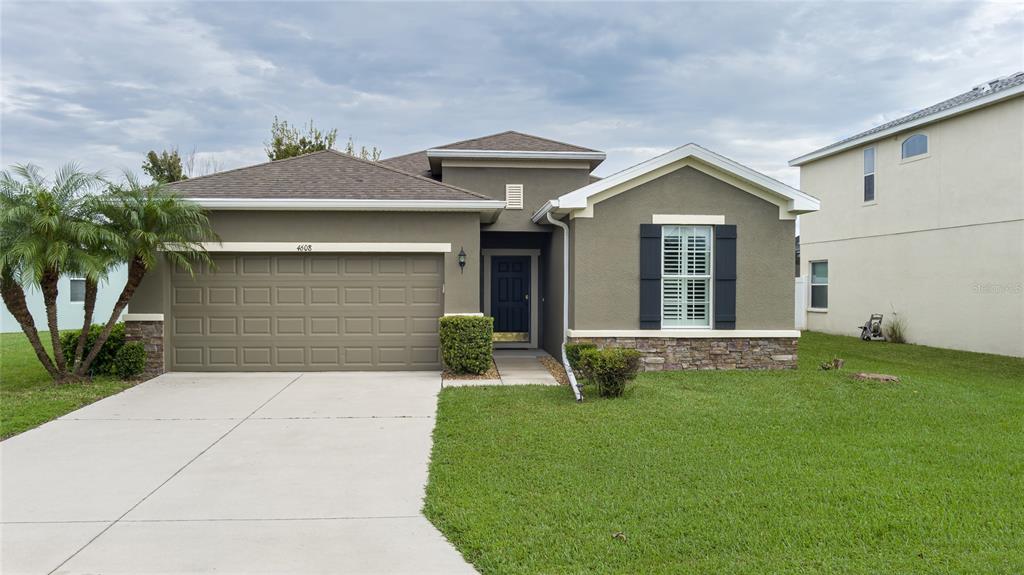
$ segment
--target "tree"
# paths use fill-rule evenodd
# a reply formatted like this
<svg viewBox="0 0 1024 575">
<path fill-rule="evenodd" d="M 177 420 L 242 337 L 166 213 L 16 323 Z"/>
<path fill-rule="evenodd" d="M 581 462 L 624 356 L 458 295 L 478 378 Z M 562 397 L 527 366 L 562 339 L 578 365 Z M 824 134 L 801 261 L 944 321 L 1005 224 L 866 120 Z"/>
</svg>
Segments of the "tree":
<svg viewBox="0 0 1024 575">
<path fill-rule="evenodd" d="M 183 171 L 182 160 L 176 148 L 169 152 L 165 150 L 159 155 L 153 150 L 149 151 L 142 168 L 154 181 L 165 183 L 171 183 L 189 178 Z"/>
<path fill-rule="evenodd" d="M 337 129 L 333 129 L 325 133 L 314 127 L 312 120 L 304 127 L 305 134 L 298 128 L 291 125 L 275 116 L 271 129 L 272 133 L 270 142 L 266 142 L 266 152 L 271 162 L 323 150 L 333 149 L 337 138 Z"/>
<path fill-rule="evenodd" d="M 106 193 L 93 199 L 89 205 L 100 218 L 103 229 L 118 240 L 111 245 L 116 260 L 128 264 L 128 277 L 109 318 L 89 352 L 74 371 L 77 376 L 84 376 L 109 336 L 118 319 L 147 273 L 165 260 L 167 264 L 192 274 L 194 262 L 212 263 L 203 245 L 207 241 L 220 241 L 212 229 L 205 211 L 197 204 L 166 190 L 161 182 L 143 186 L 133 174 L 126 173 L 123 184 L 111 185 Z"/>
<path fill-rule="evenodd" d="M 95 303 L 95 285 L 110 269 L 109 253 L 105 247 L 118 241 L 109 231 L 98 225 L 90 209 L 90 193 L 103 183 L 100 174 L 84 172 L 74 164 L 67 164 L 58 171 L 52 184 L 41 176 L 39 167 L 29 164 L 13 166 L 11 170 L 0 173 L 0 294 L 7 308 L 17 320 L 43 366 L 56 381 L 64 383 L 70 376 L 69 364 L 62 350 L 57 323 L 58 282 L 62 275 L 72 273 L 87 277 L 87 285 L 93 284 L 91 302 Z M 49 333 L 53 350 L 52 361 L 42 345 L 34 320 L 26 304 L 24 290 L 26 286 L 40 288 L 43 295 Z"/>
<path fill-rule="evenodd" d="M 222 170 L 223 166 L 219 159 L 213 154 L 209 153 L 204 153 L 200 156 L 197 148 L 193 147 L 192 151 L 188 153 L 183 163 L 185 171 L 186 177 L 197 177 L 212 174 Z"/>
<path fill-rule="evenodd" d="M 378 161 L 381 155 L 381 150 L 375 146 L 369 149 L 365 146 L 361 146 L 359 151 L 357 154 L 355 147 L 355 143 L 352 137 L 350 136 L 346 145 L 345 152 L 350 155 L 360 157 L 361 159 L 373 161 Z"/>
</svg>

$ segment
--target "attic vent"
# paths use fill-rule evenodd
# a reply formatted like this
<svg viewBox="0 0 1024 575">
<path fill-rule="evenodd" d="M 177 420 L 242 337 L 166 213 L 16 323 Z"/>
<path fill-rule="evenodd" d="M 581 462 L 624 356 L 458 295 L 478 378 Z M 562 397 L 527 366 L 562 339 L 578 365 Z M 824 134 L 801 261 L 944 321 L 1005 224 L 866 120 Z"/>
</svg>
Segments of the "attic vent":
<svg viewBox="0 0 1024 575">
<path fill-rule="evenodd" d="M 506 209 L 523 209 L 523 195 L 524 193 L 522 184 L 507 184 L 505 189 L 506 195 Z"/>
</svg>

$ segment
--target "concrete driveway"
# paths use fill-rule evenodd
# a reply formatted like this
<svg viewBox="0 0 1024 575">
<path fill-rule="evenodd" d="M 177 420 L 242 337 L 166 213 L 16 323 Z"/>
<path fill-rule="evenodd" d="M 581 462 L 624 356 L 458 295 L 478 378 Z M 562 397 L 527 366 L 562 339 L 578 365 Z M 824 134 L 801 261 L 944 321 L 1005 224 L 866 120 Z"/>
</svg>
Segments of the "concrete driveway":
<svg viewBox="0 0 1024 575">
<path fill-rule="evenodd" d="M 0 444 L 0 570 L 5 573 L 471 573 L 475 572 L 420 512 L 424 490 L 440 375 L 436 373 L 384 373 L 166 374 Z"/>
</svg>

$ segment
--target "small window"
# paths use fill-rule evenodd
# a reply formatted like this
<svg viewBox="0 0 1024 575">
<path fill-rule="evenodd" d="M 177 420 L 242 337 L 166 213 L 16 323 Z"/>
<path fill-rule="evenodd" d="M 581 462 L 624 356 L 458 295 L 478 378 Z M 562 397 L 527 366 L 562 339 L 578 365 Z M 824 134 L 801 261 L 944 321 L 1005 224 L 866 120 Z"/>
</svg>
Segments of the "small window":
<svg viewBox="0 0 1024 575">
<path fill-rule="evenodd" d="M 864 169 L 863 186 L 863 202 L 872 202 L 875 198 L 875 148 L 871 147 L 864 150 L 863 165 Z"/>
<path fill-rule="evenodd" d="M 506 197 L 506 209 L 523 209 L 523 201 L 524 193 L 522 184 L 507 184 L 505 189 Z"/>
<path fill-rule="evenodd" d="M 712 228 L 708 226 L 663 226 L 662 232 L 662 325 L 666 328 L 710 328 L 711 317 Z"/>
<path fill-rule="evenodd" d="M 811 279 L 810 284 L 811 288 L 811 300 L 810 307 L 813 309 L 828 309 L 828 261 L 810 262 L 811 270 Z"/>
<path fill-rule="evenodd" d="M 75 303 L 79 303 L 84 302 L 85 296 L 85 279 L 77 278 L 72 278 L 70 281 L 70 302 Z"/>
<path fill-rule="evenodd" d="M 902 153 L 902 158 L 905 159 L 929 153 L 928 152 L 928 137 L 923 134 L 916 134 L 904 140 L 901 147 Z"/>
</svg>

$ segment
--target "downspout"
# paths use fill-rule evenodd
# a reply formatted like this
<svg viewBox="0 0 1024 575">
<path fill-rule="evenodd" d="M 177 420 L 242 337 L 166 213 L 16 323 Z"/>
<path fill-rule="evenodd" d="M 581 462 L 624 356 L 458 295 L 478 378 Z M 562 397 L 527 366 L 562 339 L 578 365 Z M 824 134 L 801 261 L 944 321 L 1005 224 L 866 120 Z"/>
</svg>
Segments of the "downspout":
<svg viewBox="0 0 1024 575">
<path fill-rule="evenodd" d="M 562 229 L 563 233 L 563 324 L 561 349 L 562 363 L 577 402 L 582 402 L 583 398 L 582 392 L 566 354 L 566 346 L 568 335 L 569 309 L 569 229 L 566 224 L 552 217 L 550 210 L 545 214 L 548 222 Z"/>
</svg>

